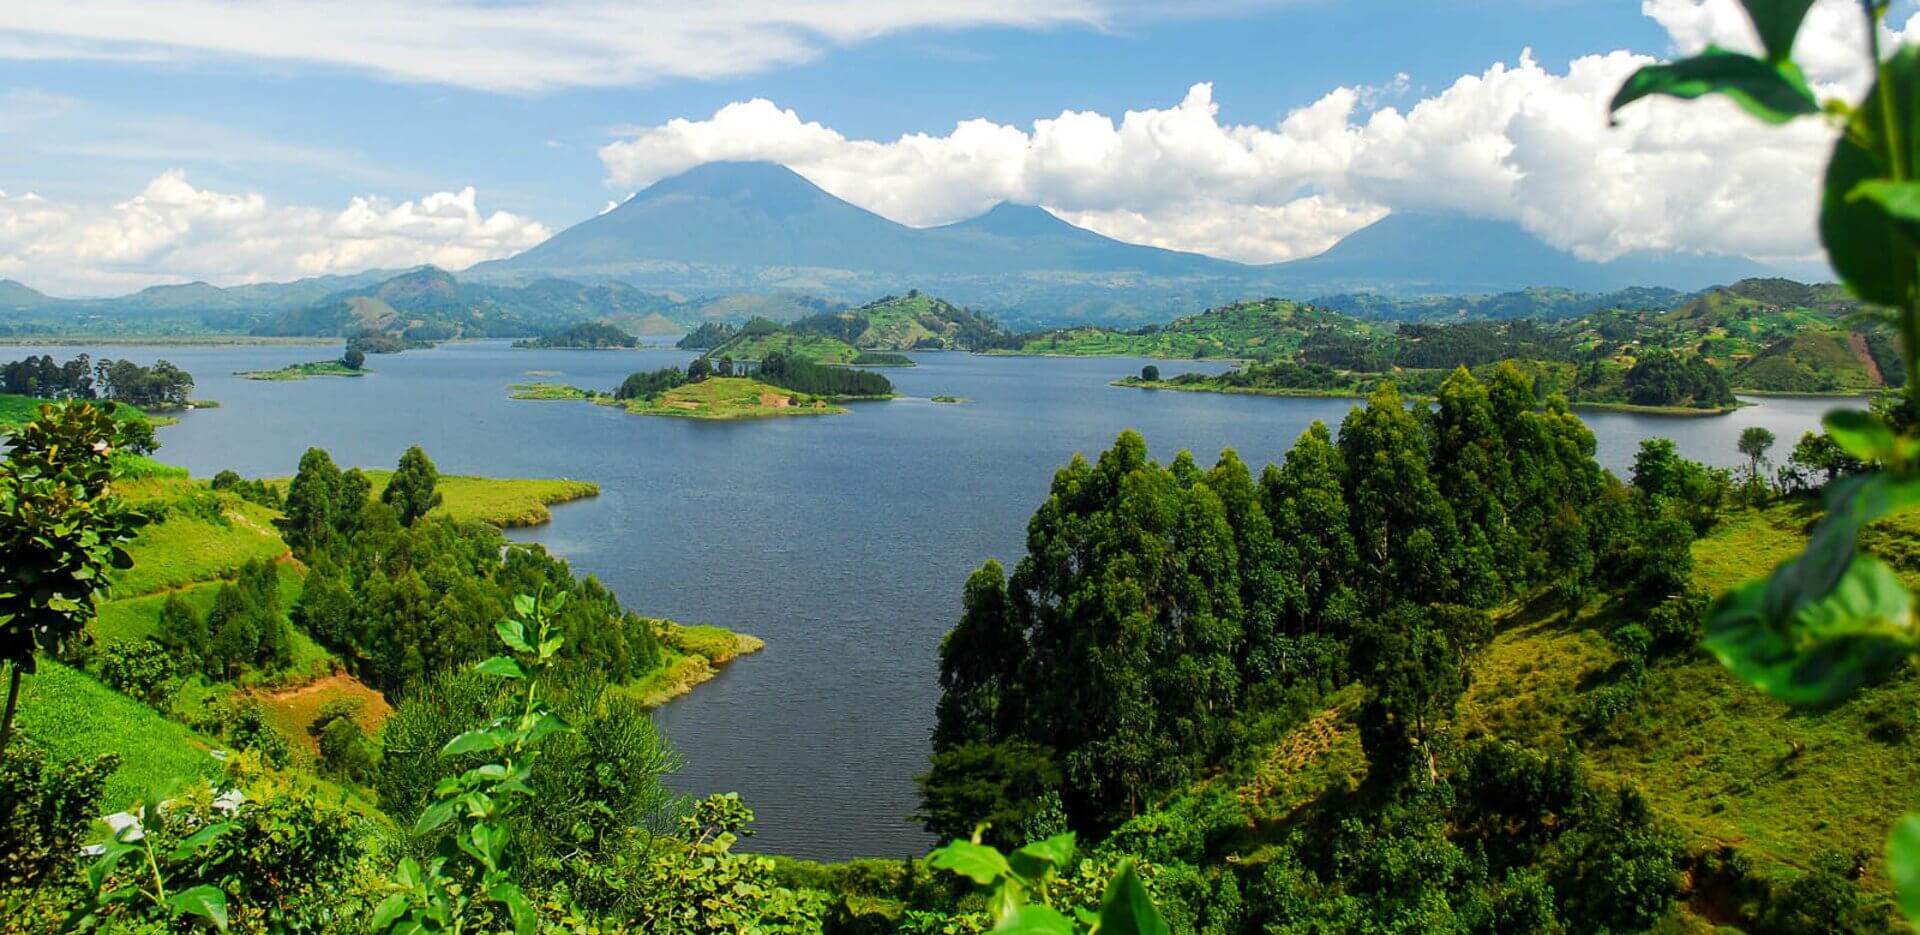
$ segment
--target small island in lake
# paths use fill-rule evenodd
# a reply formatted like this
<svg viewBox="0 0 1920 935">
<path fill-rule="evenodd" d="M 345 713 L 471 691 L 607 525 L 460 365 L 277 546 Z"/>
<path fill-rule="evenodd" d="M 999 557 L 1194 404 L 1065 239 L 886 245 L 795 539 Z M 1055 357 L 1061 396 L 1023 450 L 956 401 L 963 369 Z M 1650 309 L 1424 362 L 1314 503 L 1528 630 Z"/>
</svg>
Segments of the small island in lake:
<svg viewBox="0 0 1920 935">
<path fill-rule="evenodd" d="M 603 322 L 591 321 L 577 323 L 560 330 L 549 333 L 536 338 L 516 340 L 512 345 L 517 348 L 613 349 L 630 349 L 638 346 L 638 338 L 614 326 Z"/>
<path fill-rule="evenodd" d="M 363 368 L 351 367 L 339 360 L 300 363 L 273 370 L 242 371 L 235 374 L 250 380 L 279 381 L 292 381 L 324 376 L 359 377 L 368 373 Z"/>
<path fill-rule="evenodd" d="M 716 363 L 709 357 L 696 358 L 685 370 L 669 368 L 631 373 L 613 393 L 554 383 L 518 383 L 510 386 L 510 398 L 526 400 L 573 400 L 620 407 L 633 414 L 716 420 L 733 420 L 796 415 L 837 414 L 848 411 L 837 403 L 858 400 L 885 400 L 895 396 L 891 382 L 880 374 L 817 363 L 775 352 L 750 369 L 726 357 Z"/>
</svg>

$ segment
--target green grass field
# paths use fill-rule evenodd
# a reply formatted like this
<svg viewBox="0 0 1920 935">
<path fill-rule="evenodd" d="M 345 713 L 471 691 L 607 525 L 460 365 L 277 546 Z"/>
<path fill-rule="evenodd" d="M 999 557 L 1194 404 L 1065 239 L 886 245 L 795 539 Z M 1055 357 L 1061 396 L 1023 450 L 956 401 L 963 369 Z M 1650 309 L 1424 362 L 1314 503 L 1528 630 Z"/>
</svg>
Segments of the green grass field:
<svg viewBox="0 0 1920 935">
<path fill-rule="evenodd" d="M 566 401 L 594 400 L 606 394 L 562 384 L 535 382 L 533 383 L 518 383 L 509 385 L 509 398 L 519 400 L 543 400 Z"/>
<path fill-rule="evenodd" d="M 116 598 L 140 596 L 192 583 L 231 577 L 250 559 L 275 559 L 288 550 L 271 523 L 278 515 L 267 508 L 233 498 L 221 498 L 222 523 L 195 515 L 173 512 L 164 521 L 144 528 L 128 549 L 134 560 L 134 567 L 113 573 L 111 594 Z"/>
<path fill-rule="evenodd" d="M 707 354 L 716 362 L 728 356 L 737 361 L 759 361 L 776 352 L 791 357 L 798 357 L 824 364 L 850 364 L 860 356 L 861 352 L 851 344 L 834 337 L 817 334 L 795 334 L 784 330 L 767 335 L 739 335 Z"/>
<path fill-rule="evenodd" d="M 43 657 L 36 673 L 23 679 L 17 721 L 21 734 L 48 749 L 51 759 L 61 760 L 115 753 L 122 759 L 119 769 L 108 782 L 102 802 L 110 809 L 124 808 L 149 791 L 162 789 L 181 778 L 217 776 L 218 764 L 209 754 L 218 744 L 168 719 L 137 701 L 112 690 L 83 673 Z"/>
<path fill-rule="evenodd" d="M 59 401 L 29 396 L 0 393 L 0 430 L 15 428 L 25 422 L 38 417 L 40 407 L 47 404 L 60 405 Z M 138 407 L 124 403 L 115 403 L 115 418 L 120 421 L 149 421 L 157 425 L 171 424 L 177 420 L 153 416 Z"/>
</svg>

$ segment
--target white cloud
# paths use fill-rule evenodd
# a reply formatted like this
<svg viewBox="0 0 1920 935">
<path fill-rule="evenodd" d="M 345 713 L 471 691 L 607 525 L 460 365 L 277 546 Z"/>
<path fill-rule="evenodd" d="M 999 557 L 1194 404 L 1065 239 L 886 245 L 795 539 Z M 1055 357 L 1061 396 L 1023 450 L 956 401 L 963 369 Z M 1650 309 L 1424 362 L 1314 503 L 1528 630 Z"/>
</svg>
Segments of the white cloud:
<svg viewBox="0 0 1920 935">
<path fill-rule="evenodd" d="M 624 86 L 673 77 L 714 78 L 747 74 L 811 60 L 830 45 L 854 43 L 908 30 L 987 26 L 1041 28 L 1069 24 L 1101 25 L 1122 6 L 1111 0 L 947 0 L 913 3 L 877 3 L 870 0 L 706 0 L 697 4 L 656 0 L 552 0 L 504 3 L 484 0 L 255 0 L 244 4 L 221 0 L 60 0 L 10 4 L 0 30 L 0 57 L 34 59 L 84 58 L 157 59 L 217 55 L 308 62 L 359 69 L 389 78 L 513 92 L 580 86 Z"/>
<path fill-rule="evenodd" d="M 1269 126 L 1222 123 L 1210 84 L 1196 84 L 1172 107 L 1128 111 L 1119 117 L 1071 110 L 1024 127 L 968 119 L 943 135 L 911 134 L 892 140 L 853 139 L 763 98 L 729 104 L 710 116 L 633 129 L 599 150 L 611 185 L 636 188 L 713 159 L 785 162 L 832 193 L 904 223 L 930 226 L 971 216 L 1002 200 L 1038 204 L 1110 236 L 1253 261 L 1275 261 L 1310 255 L 1393 209 L 1447 210 L 1516 221 L 1555 245 L 1598 260 L 1633 250 L 1695 250 L 1791 261 L 1815 255 L 1816 180 L 1823 169 L 1832 129 L 1812 119 L 1781 129 L 1759 125 L 1725 101 L 1652 100 L 1634 105 L 1610 126 L 1606 105 L 1624 79 L 1653 56 L 1618 51 L 1583 56 L 1556 71 L 1526 52 L 1403 106 L 1377 106 L 1415 96 L 1404 75 L 1381 87 L 1339 87 Z M 1813 78 L 1825 94 L 1857 92 L 1866 78 L 1851 0 L 1821 0 L 1799 46 Z M 1643 11 L 1668 29 L 1676 53 L 1692 52 L 1710 41 L 1739 47 L 1756 44 L 1735 0 L 1645 0 Z M 1920 14 L 1902 32 L 1920 38 Z"/>
<path fill-rule="evenodd" d="M 374 197 L 356 197 L 342 210 L 269 203 L 261 194 L 220 192 L 195 188 L 181 171 L 161 173 L 136 196 L 104 208 L 56 203 L 30 193 L 13 197 L 0 192 L 0 275 L 60 294 L 112 294 L 155 284 L 199 279 L 223 284 L 275 280 L 428 263 L 455 269 L 522 250 L 551 236 L 544 224 L 505 212 L 481 213 L 473 187 L 400 202 Z"/>
</svg>

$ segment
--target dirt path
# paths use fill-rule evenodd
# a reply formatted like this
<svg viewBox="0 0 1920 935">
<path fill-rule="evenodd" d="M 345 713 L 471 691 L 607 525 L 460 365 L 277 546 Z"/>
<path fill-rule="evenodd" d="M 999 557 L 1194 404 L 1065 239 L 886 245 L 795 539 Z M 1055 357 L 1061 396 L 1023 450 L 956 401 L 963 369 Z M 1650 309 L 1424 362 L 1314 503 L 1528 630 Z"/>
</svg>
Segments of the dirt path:
<svg viewBox="0 0 1920 935">
<path fill-rule="evenodd" d="M 1856 331 L 1848 333 L 1848 345 L 1855 355 L 1861 361 L 1873 386 L 1885 386 L 1885 381 L 1883 375 L 1869 348 L 1865 335 Z"/>
</svg>

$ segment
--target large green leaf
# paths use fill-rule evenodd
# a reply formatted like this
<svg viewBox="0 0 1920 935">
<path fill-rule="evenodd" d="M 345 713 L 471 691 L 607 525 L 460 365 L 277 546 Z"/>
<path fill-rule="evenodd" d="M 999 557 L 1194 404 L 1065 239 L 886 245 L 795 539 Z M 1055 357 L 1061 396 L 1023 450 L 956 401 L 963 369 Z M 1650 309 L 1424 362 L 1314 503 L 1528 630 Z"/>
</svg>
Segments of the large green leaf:
<svg viewBox="0 0 1920 935">
<path fill-rule="evenodd" d="M 1170 935 L 1169 927 L 1148 895 L 1131 863 L 1123 866 L 1110 883 L 1102 903 L 1097 931 L 1101 935 Z"/>
<path fill-rule="evenodd" d="M 1020 935 L 1075 935 L 1076 930 L 1071 920 L 1056 910 L 1044 905 L 1027 905 L 1019 908 L 1004 918 L 992 931 L 999 933 L 1016 933 Z"/>
<path fill-rule="evenodd" d="M 1615 95 L 1609 110 L 1614 111 L 1647 96 L 1666 95 L 1689 100 L 1716 93 L 1730 98 L 1754 116 L 1771 123 L 1784 123 L 1798 116 L 1818 113 L 1819 104 L 1798 68 L 1788 61 L 1772 62 L 1711 46 L 1699 55 L 1671 63 L 1643 67 L 1628 79 Z"/>
<path fill-rule="evenodd" d="M 1896 438 L 1891 428 L 1875 413 L 1857 410 L 1838 409 L 1827 413 L 1822 420 L 1828 436 L 1844 451 L 1869 464 L 1889 460 L 1896 450 Z"/>
<path fill-rule="evenodd" d="M 218 888 L 205 884 L 169 895 L 166 903 L 176 913 L 195 916 L 206 919 L 223 933 L 229 927 L 225 894 Z"/>
<path fill-rule="evenodd" d="M 1777 62 L 1788 60 L 1798 31 L 1814 0 L 1741 0 L 1767 52 L 1769 59 Z"/>
<path fill-rule="evenodd" d="M 1000 878 L 1012 876 L 1012 869 L 1005 857 L 995 848 L 965 840 L 957 840 L 929 854 L 929 863 L 936 868 L 945 869 L 966 877 L 981 885 L 987 885 Z"/>
<path fill-rule="evenodd" d="M 1835 585 L 1825 595 L 1801 602 L 1784 615 L 1769 612 L 1767 592 L 1772 581 L 1751 581 L 1722 596 L 1709 611 L 1703 645 L 1738 677 L 1793 705 L 1822 705 L 1837 702 L 1883 674 L 1916 648 L 1913 597 L 1883 562 L 1857 553 Z"/>
<path fill-rule="evenodd" d="M 1876 200 L 1854 195 L 1871 183 L 1892 179 L 1891 153 L 1880 129 L 1882 85 L 1878 81 L 1866 99 L 1856 108 L 1845 132 L 1836 142 L 1825 177 L 1820 216 L 1821 237 L 1832 265 L 1851 292 L 1867 302 L 1892 307 L 1901 306 L 1906 298 L 1895 270 L 1904 262 L 1911 263 L 1910 250 L 1899 225 Z M 1882 72 L 1899 91 L 1894 102 L 1896 111 L 1911 118 L 1915 83 L 1920 81 L 1920 49 L 1905 47 L 1884 63 Z M 1908 145 L 1920 144 L 1918 137 Z"/>
<path fill-rule="evenodd" d="M 1071 831 L 1063 834 L 1027 844 L 1008 856 L 1008 861 L 1014 871 L 1021 877 L 1028 880 L 1037 880 L 1051 872 L 1064 871 L 1071 863 L 1075 847 L 1075 836 Z"/>
</svg>

